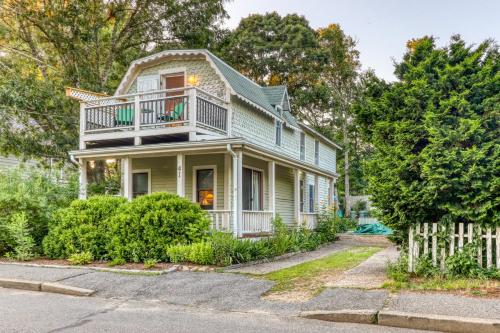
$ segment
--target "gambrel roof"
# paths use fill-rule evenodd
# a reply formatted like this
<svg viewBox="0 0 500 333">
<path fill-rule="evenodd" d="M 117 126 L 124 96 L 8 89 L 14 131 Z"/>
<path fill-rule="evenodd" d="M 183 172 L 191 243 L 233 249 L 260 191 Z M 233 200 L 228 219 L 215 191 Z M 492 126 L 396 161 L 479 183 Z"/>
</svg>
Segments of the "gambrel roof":
<svg viewBox="0 0 500 333">
<path fill-rule="evenodd" d="M 115 95 L 123 94 L 126 87 L 137 72 L 138 68 L 167 56 L 178 55 L 204 55 L 218 73 L 236 96 L 262 110 L 276 118 L 282 119 L 289 125 L 298 128 L 298 123 L 291 113 L 290 110 L 286 85 L 264 87 L 259 85 L 240 73 L 211 52 L 205 49 L 196 49 L 194 50 L 167 50 L 133 61 L 118 88 Z M 277 105 L 282 106 L 283 110 L 282 116 L 276 109 Z"/>
</svg>

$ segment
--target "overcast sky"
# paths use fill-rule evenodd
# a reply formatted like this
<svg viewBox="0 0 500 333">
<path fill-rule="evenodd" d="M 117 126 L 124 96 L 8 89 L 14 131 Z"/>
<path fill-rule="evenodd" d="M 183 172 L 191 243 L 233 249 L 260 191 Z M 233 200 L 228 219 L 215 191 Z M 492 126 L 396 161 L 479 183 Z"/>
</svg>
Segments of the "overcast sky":
<svg viewBox="0 0 500 333">
<path fill-rule="evenodd" d="M 297 13 L 306 17 L 313 28 L 323 27 L 331 23 L 339 23 L 344 31 L 357 40 L 363 69 L 372 68 L 380 76 L 388 80 L 394 80 L 392 60 L 400 60 L 404 52 L 406 41 L 412 38 L 430 35 L 437 37 L 439 46 L 447 44 L 451 35 L 458 33 L 469 43 L 477 43 L 489 38 L 500 41 L 500 0 L 364 0 L 234 0 L 226 6 L 231 17 L 225 24 L 232 29 L 237 26 L 241 18 L 253 13 L 263 13 L 276 11 L 282 15 L 290 13 Z"/>
</svg>

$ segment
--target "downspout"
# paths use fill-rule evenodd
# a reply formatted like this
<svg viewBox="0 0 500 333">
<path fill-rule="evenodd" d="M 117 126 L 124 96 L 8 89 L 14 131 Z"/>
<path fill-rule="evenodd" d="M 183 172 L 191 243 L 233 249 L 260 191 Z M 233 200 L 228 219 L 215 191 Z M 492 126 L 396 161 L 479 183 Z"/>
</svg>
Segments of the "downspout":
<svg viewBox="0 0 500 333">
<path fill-rule="evenodd" d="M 73 164 L 78 167 L 82 166 L 81 165 L 81 163 L 75 159 L 74 155 L 70 154 L 69 157 L 70 155 L 70 160 L 72 163 Z"/>
<path fill-rule="evenodd" d="M 237 207 L 238 207 L 236 198 L 238 193 L 237 182 L 238 178 L 237 169 L 236 167 L 238 162 L 238 158 L 235 152 L 231 149 L 231 144 L 227 144 L 227 151 L 231 154 L 232 158 L 232 180 L 231 193 L 232 191 L 231 198 L 231 206 L 232 218 L 233 234 L 236 238 L 238 235 L 238 216 Z"/>
</svg>

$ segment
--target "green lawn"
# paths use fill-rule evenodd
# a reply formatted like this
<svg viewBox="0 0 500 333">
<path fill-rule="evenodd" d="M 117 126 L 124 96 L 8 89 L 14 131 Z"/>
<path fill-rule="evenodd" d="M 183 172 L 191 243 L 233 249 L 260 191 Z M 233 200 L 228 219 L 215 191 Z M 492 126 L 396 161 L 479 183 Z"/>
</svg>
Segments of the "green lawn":
<svg viewBox="0 0 500 333">
<path fill-rule="evenodd" d="M 357 247 L 340 251 L 324 258 L 308 262 L 267 274 L 262 276 L 262 278 L 277 282 L 267 294 L 280 293 L 297 292 L 306 297 L 315 295 L 323 289 L 328 279 L 356 266 L 383 248 L 378 247 Z"/>
</svg>

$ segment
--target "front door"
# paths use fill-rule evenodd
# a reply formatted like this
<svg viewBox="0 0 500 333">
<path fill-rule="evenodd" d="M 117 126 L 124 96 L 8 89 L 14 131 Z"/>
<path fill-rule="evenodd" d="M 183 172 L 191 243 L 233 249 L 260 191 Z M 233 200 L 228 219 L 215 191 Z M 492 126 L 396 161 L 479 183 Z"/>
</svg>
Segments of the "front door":
<svg viewBox="0 0 500 333">
<path fill-rule="evenodd" d="M 178 90 L 166 93 L 166 97 L 171 97 L 166 100 L 165 110 L 167 115 L 170 117 L 170 120 L 175 121 L 183 119 L 183 112 L 186 107 L 187 106 L 183 105 L 184 101 L 183 97 L 174 97 L 177 96 L 182 96 L 185 92 L 182 90 Z M 177 73 L 173 74 L 170 74 L 163 76 L 163 85 L 166 90 L 180 88 L 184 88 L 184 73 Z"/>
</svg>

